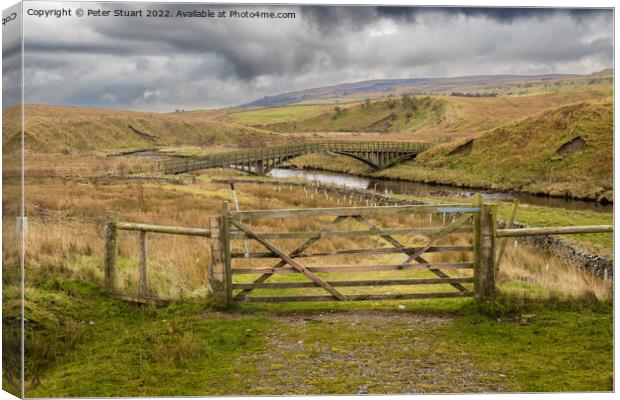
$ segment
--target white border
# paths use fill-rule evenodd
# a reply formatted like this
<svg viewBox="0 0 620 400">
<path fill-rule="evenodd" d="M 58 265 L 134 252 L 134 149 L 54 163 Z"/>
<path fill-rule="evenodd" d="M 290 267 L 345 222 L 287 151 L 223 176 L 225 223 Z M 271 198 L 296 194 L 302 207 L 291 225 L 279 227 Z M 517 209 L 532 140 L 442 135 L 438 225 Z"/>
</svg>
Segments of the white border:
<svg viewBox="0 0 620 400">
<path fill-rule="evenodd" d="M 127 1 L 127 3 L 191 3 L 214 4 L 278 4 L 353 5 L 374 5 L 431 6 L 467 6 L 490 7 L 557 7 L 561 8 L 580 7 L 615 7 L 615 2 L 607 0 L 576 1 L 572 0 L 559 1 L 555 0 L 539 0 L 503 1 L 479 0 L 475 2 L 459 0 L 440 1 L 434 0 L 417 1 L 359 0 L 340 0 L 336 1 L 324 0 L 318 0 L 300 1 L 296 0 L 280 1 L 276 0 L 264 1 L 255 0 L 235 1 L 180 1 L 153 0 L 149 1 Z M 462 399 L 466 400 L 473 399 L 551 399 L 584 400 L 585 396 L 589 400 L 616 398 L 616 393 L 564 393 L 562 394 L 489 394 L 441 395 L 401 395 L 363 396 L 366 398 L 391 400 L 396 399 Z M 614 338 L 616 338 L 616 326 L 615 322 L 618 316 L 618 311 L 615 302 L 618 293 L 614 290 Z M 10 0 L 0 0 L 0 8 L 5 9 L 18 2 Z M 298 399 L 304 399 L 331 398 L 336 396 L 294 396 Z M 616 118 L 617 87 L 617 79 L 614 83 L 614 116 Z M 5 392 L 0 392 L 0 400 L 9 399 L 14 399 L 15 397 Z M 615 228 L 615 211 L 614 213 L 614 244 L 620 239 L 620 234 Z M 620 148 L 616 140 L 614 140 L 614 164 Z M 614 188 L 619 188 L 620 180 L 614 169 Z M 348 400 L 357 399 L 361 396 L 337 396 L 339 399 Z M 619 350 L 614 339 L 614 360 L 618 359 Z M 619 124 L 618 119 L 614 118 L 614 138 Z M 618 14 L 614 12 L 614 28 L 617 24 L 619 19 Z M 618 55 L 614 50 L 614 66 L 618 64 Z M 615 260 L 618 254 L 617 248 L 613 248 Z M 216 399 L 223 398 L 230 399 L 239 397 L 210 397 Z M 261 397 L 265 399 L 280 399 L 280 397 Z M 614 374 L 614 388 L 617 383 L 616 374 Z M 165 399 L 152 397 L 148 399 Z M 0 167 L 0 183 L 2 178 Z M 0 80 L 0 94 L 2 84 Z M 78 1 L 66 1 L 77 3 Z M 0 63 L 2 58 L 0 53 Z M 0 208 L 0 218 L 2 212 Z"/>
</svg>

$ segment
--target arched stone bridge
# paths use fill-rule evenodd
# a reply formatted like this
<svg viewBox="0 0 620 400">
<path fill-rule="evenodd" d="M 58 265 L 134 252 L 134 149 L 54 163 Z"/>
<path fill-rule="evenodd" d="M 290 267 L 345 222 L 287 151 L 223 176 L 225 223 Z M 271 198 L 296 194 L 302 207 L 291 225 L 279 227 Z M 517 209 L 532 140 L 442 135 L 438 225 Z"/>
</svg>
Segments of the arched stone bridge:
<svg viewBox="0 0 620 400">
<path fill-rule="evenodd" d="M 338 154 L 356 159 L 365 163 L 375 169 L 380 170 L 414 157 L 431 147 L 431 143 L 396 142 L 342 141 L 323 141 L 319 142 L 306 142 L 271 146 L 253 150 L 241 150 L 214 154 L 206 156 L 168 159 L 161 162 L 160 169 L 167 174 L 175 174 L 205 169 L 222 167 L 238 169 L 252 174 L 261 175 L 267 174 L 271 169 L 279 167 L 286 161 L 302 155 L 314 153 L 327 153 Z"/>
</svg>

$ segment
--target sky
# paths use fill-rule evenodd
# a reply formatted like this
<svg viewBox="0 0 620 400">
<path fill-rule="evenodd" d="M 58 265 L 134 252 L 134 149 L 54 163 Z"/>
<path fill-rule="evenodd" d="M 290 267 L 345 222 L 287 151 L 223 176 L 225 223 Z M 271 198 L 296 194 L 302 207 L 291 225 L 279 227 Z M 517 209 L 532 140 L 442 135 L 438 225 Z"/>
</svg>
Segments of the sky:
<svg viewBox="0 0 620 400">
<path fill-rule="evenodd" d="M 233 6 L 130 3 L 44 3 L 28 2 L 23 9 L 50 10 L 64 8 L 105 11 L 151 9 L 168 10 L 173 15 L 182 10 L 295 12 L 295 18 L 151 18 L 77 16 L 48 18 L 25 15 L 25 102 L 32 103 L 161 111 L 216 108 L 243 104 L 266 96 L 315 87 L 380 78 L 416 78 L 490 74 L 591 73 L 613 66 L 613 14 L 611 10 L 498 8 L 442 8 L 351 6 Z M 4 43 L 4 67 L 8 72 L 19 54 L 18 47 Z M 12 99 L 5 95 L 5 106 Z"/>
</svg>

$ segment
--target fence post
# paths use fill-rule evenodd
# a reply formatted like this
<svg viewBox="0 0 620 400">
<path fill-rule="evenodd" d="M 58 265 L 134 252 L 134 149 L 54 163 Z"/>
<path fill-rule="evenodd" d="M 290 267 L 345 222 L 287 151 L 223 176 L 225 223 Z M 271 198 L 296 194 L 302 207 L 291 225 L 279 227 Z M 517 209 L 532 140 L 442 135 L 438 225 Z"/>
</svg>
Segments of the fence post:
<svg viewBox="0 0 620 400">
<path fill-rule="evenodd" d="M 498 204 L 490 205 L 491 209 L 491 235 L 490 239 L 491 243 L 491 248 L 490 259 L 491 267 L 489 275 L 490 278 L 489 285 L 491 295 L 495 295 L 496 285 L 496 277 L 498 269 L 495 262 L 496 248 L 498 242 L 497 237 L 497 230 L 498 208 Z"/>
<path fill-rule="evenodd" d="M 108 214 L 106 224 L 105 249 L 104 272 L 105 287 L 107 292 L 112 293 L 116 290 L 116 264 L 117 242 L 117 216 L 114 214 Z"/>
<path fill-rule="evenodd" d="M 494 262 L 495 242 L 496 230 L 497 206 L 484 204 L 481 206 L 480 221 L 480 236 L 479 257 L 478 294 L 481 299 L 486 299 L 492 297 L 495 291 L 495 266 Z"/>
<path fill-rule="evenodd" d="M 504 254 L 507 241 L 507 238 L 502 238 L 497 242 L 498 248 L 495 264 L 496 271 L 499 270 L 499 267 Z M 507 220 L 505 226 L 506 230 L 511 228 L 515 218 L 517 209 L 519 203 L 518 199 L 515 198 Z"/>
<path fill-rule="evenodd" d="M 148 286 L 147 269 L 147 231 L 141 230 L 139 235 L 140 239 L 140 296 L 144 298 L 149 296 Z"/>
<path fill-rule="evenodd" d="M 231 259 L 230 227 L 230 217 L 229 204 L 226 200 L 223 205 L 222 225 L 221 232 L 221 239 L 222 257 L 224 269 L 226 297 L 226 304 L 229 305 L 232 301 L 232 282 Z"/>
<path fill-rule="evenodd" d="M 221 217 L 210 217 L 210 226 L 211 236 L 210 241 L 211 259 L 211 263 L 208 274 L 210 285 L 216 304 L 221 305 L 225 304 L 225 288 L 224 269 L 222 261 L 222 242 L 221 225 L 222 227 Z"/>
<path fill-rule="evenodd" d="M 473 207 L 481 208 L 479 212 L 473 214 L 473 237 L 474 275 L 474 292 L 477 298 L 479 297 L 481 292 L 480 287 L 480 243 L 481 233 L 482 197 L 479 193 L 474 196 Z"/>
</svg>

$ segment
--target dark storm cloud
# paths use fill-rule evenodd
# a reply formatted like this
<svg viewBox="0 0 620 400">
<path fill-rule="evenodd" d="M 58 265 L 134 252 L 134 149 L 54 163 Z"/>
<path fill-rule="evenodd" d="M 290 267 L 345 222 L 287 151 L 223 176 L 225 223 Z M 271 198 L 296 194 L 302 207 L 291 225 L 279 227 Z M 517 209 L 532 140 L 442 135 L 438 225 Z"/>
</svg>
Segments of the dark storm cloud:
<svg viewBox="0 0 620 400">
<path fill-rule="evenodd" d="M 609 14 L 609 9 L 579 8 L 562 8 L 524 7 L 419 7 L 385 6 L 368 7 L 352 6 L 347 7 L 343 6 L 322 7 L 314 6 L 303 6 L 302 11 L 323 31 L 331 31 L 343 24 L 361 27 L 370 21 L 380 18 L 388 18 L 398 21 L 417 22 L 420 16 L 432 14 L 440 14 L 446 18 L 452 18 L 460 16 L 471 17 L 482 17 L 502 23 L 510 23 L 519 19 L 536 19 L 541 20 L 557 14 L 565 14 L 579 20 L 590 18 L 597 15 Z"/>
<path fill-rule="evenodd" d="M 277 93 L 344 82 L 371 79 L 451 76 L 472 74 L 573 72 L 588 73 L 613 65 L 613 13 L 609 10 L 598 10 L 510 8 L 452 8 L 329 6 L 275 6 L 161 5 L 104 3 L 100 7 L 111 9 L 167 8 L 171 11 L 201 9 L 219 10 L 226 9 L 292 11 L 298 16 L 291 20 L 207 19 L 139 19 L 99 18 L 32 20 L 26 37 L 27 101 L 65 104 L 163 110 L 234 105 Z"/>
</svg>

